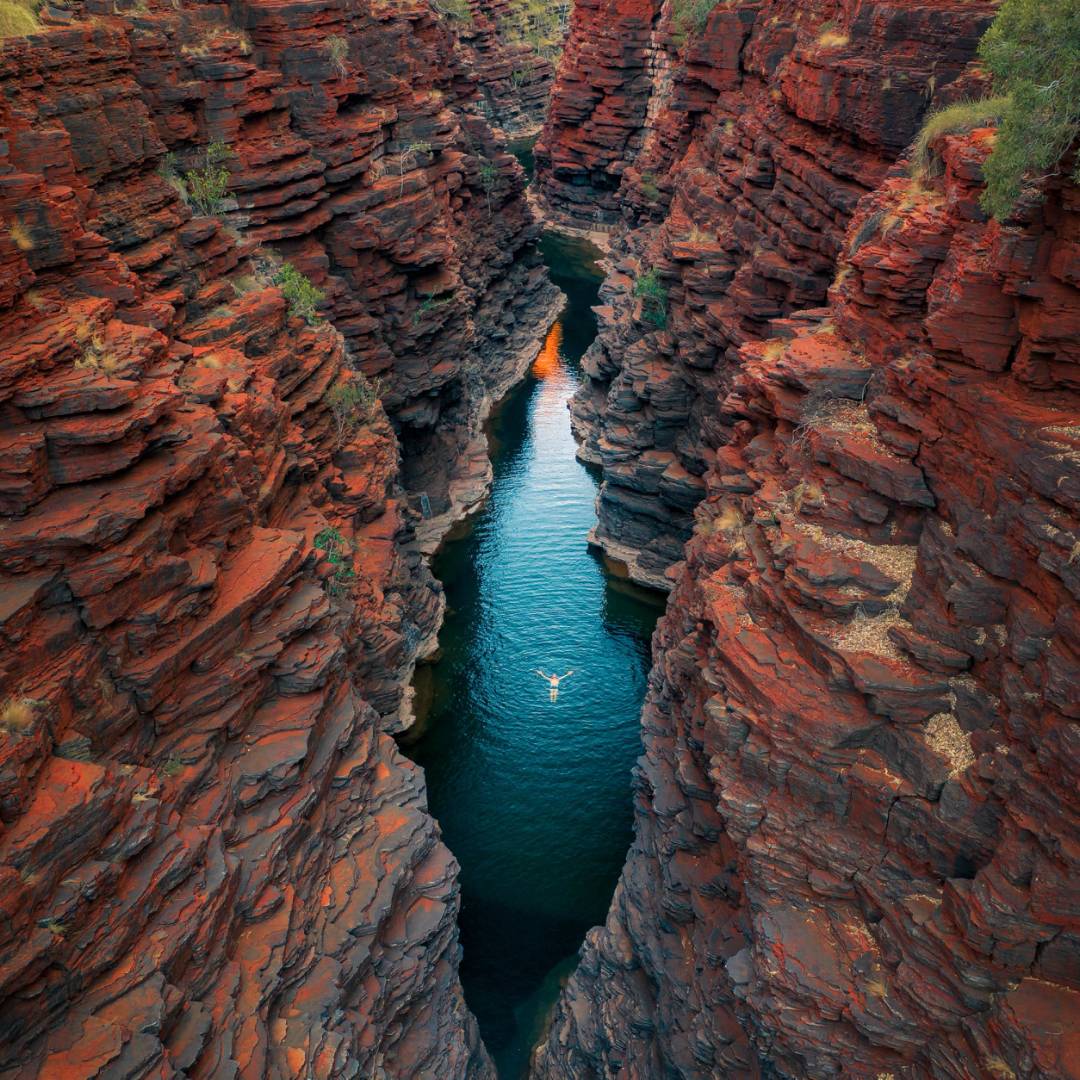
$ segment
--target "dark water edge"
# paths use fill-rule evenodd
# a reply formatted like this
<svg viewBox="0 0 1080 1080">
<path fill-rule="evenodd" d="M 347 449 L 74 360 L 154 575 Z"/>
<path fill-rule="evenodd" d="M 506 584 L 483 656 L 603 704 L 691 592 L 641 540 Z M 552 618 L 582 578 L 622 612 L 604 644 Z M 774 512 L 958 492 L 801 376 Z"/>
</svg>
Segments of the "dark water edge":
<svg viewBox="0 0 1080 1080">
<path fill-rule="evenodd" d="M 495 478 L 489 502 L 435 558 L 433 569 L 446 588 L 448 605 L 437 662 L 417 670 L 417 726 L 403 742 L 404 751 L 426 770 L 431 809 L 461 866 L 462 983 L 502 1080 L 518 1080 L 588 929 L 603 921 L 630 842 L 632 818 L 630 773 L 640 749 L 638 720 L 650 659 L 649 641 L 664 600 L 609 573 L 584 540 L 593 521 L 597 479 L 575 459 L 566 403 L 580 382 L 580 358 L 597 333 L 593 307 L 602 276 L 589 243 L 547 234 L 540 245 L 554 280 L 568 296 L 568 305 L 526 380 L 507 397 L 489 424 Z M 534 668 L 561 674 L 572 668 L 554 704 Z"/>
<path fill-rule="evenodd" d="M 538 133 L 527 137 L 511 140 L 507 144 L 507 149 L 516 157 L 523 168 L 530 182 L 533 178 L 535 170 L 534 153 L 534 147 L 539 137 Z"/>
</svg>

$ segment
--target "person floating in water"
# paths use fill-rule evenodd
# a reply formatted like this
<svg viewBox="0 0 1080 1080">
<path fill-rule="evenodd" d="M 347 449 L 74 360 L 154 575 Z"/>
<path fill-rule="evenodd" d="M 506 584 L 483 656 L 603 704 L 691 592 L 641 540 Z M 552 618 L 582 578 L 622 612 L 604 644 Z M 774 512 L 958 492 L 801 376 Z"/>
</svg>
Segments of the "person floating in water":
<svg viewBox="0 0 1080 1080">
<path fill-rule="evenodd" d="M 549 675 L 539 669 L 535 669 L 535 673 L 548 682 L 549 686 L 549 698 L 551 702 L 557 702 L 559 683 L 573 674 L 573 670 L 568 670 L 563 676 Z"/>
</svg>

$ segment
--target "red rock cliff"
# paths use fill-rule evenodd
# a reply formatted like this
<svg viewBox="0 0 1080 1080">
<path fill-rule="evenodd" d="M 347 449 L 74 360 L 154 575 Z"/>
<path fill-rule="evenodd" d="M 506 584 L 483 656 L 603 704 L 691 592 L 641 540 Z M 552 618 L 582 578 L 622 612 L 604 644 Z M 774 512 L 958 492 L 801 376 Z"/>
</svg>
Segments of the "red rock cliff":
<svg viewBox="0 0 1080 1080">
<path fill-rule="evenodd" d="M 651 26 L 660 8 L 655 0 L 576 0 L 573 6 L 568 35 L 543 133 L 535 148 L 539 195 L 553 220 L 576 226 L 595 226 L 616 220 L 620 204 L 616 194 L 625 168 L 640 147 L 652 83 L 648 75 L 650 59 L 655 50 Z"/>
<path fill-rule="evenodd" d="M 539 156 L 547 205 L 561 221 L 592 188 L 562 180 L 561 155 L 583 153 L 588 160 L 631 151 L 603 173 L 621 186 L 609 197 L 638 228 L 614 242 L 613 269 L 602 294 L 599 338 L 584 362 L 589 380 L 573 404 L 574 421 L 583 459 L 602 465 L 604 476 L 595 540 L 628 563 L 635 579 L 660 587 L 690 534 L 693 507 L 703 494 L 704 447 L 716 448 L 730 437 L 716 404 L 727 390 L 727 359 L 745 341 L 765 335 L 770 319 L 824 302 L 846 226 L 859 199 L 875 186 L 911 140 L 927 107 L 971 88 L 964 69 L 989 18 L 984 3 L 861 5 L 840 30 L 821 30 L 831 9 L 814 14 L 779 3 L 716 7 L 704 28 L 683 43 L 664 18 L 651 33 L 651 84 L 638 67 L 582 76 L 605 93 L 594 114 L 616 114 L 642 129 L 614 144 L 606 137 L 597 145 L 589 124 L 565 150 L 558 93 L 544 138 L 552 164 Z M 650 270 L 671 299 L 665 333 L 658 333 L 636 291 Z M 569 79 L 574 54 L 569 47 L 560 87 Z M 595 132 L 608 133 L 612 122 L 596 122 Z M 656 87 L 651 99 L 640 89 L 643 82 Z M 628 18 L 636 29 L 643 19 L 636 11 Z"/>
<path fill-rule="evenodd" d="M 483 109 L 491 124 L 512 137 L 526 137 L 536 134 L 542 126 L 549 102 L 554 76 L 554 66 L 551 59 L 536 50 L 544 47 L 539 32 L 530 35 L 528 6 L 516 0 L 469 0 L 469 18 L 456 22 L 461 42 L 469 59 L 482 95 Z M 536 47 L 529 43 L 530 36 L 534 38 Z"/>
<path fill-rule="evenodd" d="M 384 379 L 385 399 L 408 450 L 405 474 L 429 492 L 435 516 L 473 498 L 484 480 L 474 438 L 485 406 L 529 360 L 528 343 L 554 300 L 527 246 L 534 233 L 516 168 L 476 113 L 476 91 L 439 20 L 421 3 L 382 9 L 250 3 L 226 11 L 215 6 L 90 13 L 0 48 L 0 154 L 0 637 L 0 1073 L 17 1076 L 492 1076 L 457 980 L 456 867 L 426 809 L 422 775 L 398 753 L 389 734 L 409 718 L 405 687 L 414 660 L 437 629 L 442 599 L 413 542 L 413 519 L 400 483 L 398 440 L 380 404 L 365 397 L 342 411 L 334 388 L 358 384 L 357 370 Z M 179 197 L 177 178 L 198 166 L 211 139 L 227 144 L 228 194 L 201 217 Z M 273 282 L 286 259 L 324 290 L 323 321 L 300 318 Z M 471 477 L 431 463 L 430 447 L 471 449 Z"/>
<path fill-rule="evenodd" d="M 676 115 L 646 132 L 618 199 L 635 229 L 616 239 L 589 388 L 574 405 L 586 454 L 606 465 L 599 525 L 645 578 L 667 574 L 674 590 L 658 634 L 635 788 L 636 836 L 605 926 L 592 932 L 533 1066 L 535 1076 L 1074 1077 L 1080 1074 L 1080 920 L 1075 905 L 1080 807 L 1076 795 L 1080 485 L 1076 440 L 1080 403 L 1080 194 L 1053 179 L 1004 226 L 985 221 L 977 202 L 992 131 L 943 140 L 944 176 L 916 183 L 888 163 L 902 151 L 930 94 L 971 80 L 961 70 L 987 18 L 980 5 L 857 5 L 802 14 L 770 4 L 720 8 L 660 92 Z M 652 266 L 668 291 L 663 330 L 633 286 Z"/>
</svg>

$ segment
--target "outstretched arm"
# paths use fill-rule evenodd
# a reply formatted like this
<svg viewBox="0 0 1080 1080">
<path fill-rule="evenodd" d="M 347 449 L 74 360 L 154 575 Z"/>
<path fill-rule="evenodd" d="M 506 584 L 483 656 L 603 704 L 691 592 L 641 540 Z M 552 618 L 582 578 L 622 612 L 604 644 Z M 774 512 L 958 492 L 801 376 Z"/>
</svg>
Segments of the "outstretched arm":
<svg viewBox="0 0 1080 1080">
<path fill-rule="evenodd" d="M 550 678 L 540 669 L 534 669 L 535 673 L 542 678 L 546 679 Z"/>
<path fill-rule="evenodd" d="M 564 679 L 568 677 L 574 673 L 572 669 L 566 672 L 560 679 Z"/>
</svg>

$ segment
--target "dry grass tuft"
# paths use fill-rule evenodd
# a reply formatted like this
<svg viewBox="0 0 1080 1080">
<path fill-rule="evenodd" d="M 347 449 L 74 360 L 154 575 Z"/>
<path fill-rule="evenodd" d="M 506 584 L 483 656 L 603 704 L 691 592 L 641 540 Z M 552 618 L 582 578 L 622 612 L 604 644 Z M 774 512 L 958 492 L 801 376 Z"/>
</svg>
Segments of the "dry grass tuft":
<svg viewBox="0 0 1080 1080">
<path fill-rule="evenodd" d="M 801 481 L 789 492 L 790 503 L 796 513 L 801 512 L 803 505 L 808 501 L 816 507 L 822 507 L 825 502 L 825 493 L 821 486 L 813 482 Z"/>
<path fill-rule="evenodd" d="M 34 719 L 34 708 L 31 702 L 24 698 L 11 697 L 0 708 L 0 729 L 12 733 L 21 733 L 30 727 Z"/>
<path fill-rule="evenodd" d="M 102 372 L 106 374 L 113 374 L 123 366 L 123 362 L 113 353 L 105 350 L 94 342 L 86 348 L 81 357 L 76 360 L 74 364 L 75 370 L 93 370 Z"/>
<path fill-rule="evenodd" d="M 787 351 L 789 343 L 786 339 L 778 338 L 774 338 L 766 342 L 763 352 L 764 358 L 771 362 L 775 362 L 781 358 Z"/>
<path fill-rule="evenodd" d="M 713 520 L 713 526 L 717 531 L 728 534 L 742 528 L 744 522 L 743 517 L 738 508 L 730 504 L 724 504 L 720 512 Z"/>
<path fill-rule="evenodd" d="M 346 75 L 348 71 L 347 61 L 349 52 L 349 46 L 348 39 L 342 35 L 331 35 L 325 41 L 324 45 L 331 64 L 338 74 L 342 76 Z"/>
<path fill-rule="evenodd" d="M 30 232 L 21 220 L 16 219 L 9 228 L 9 235 L 16 246 L 21 252 L 28 252 L 34 249 L 34 243 Z"/>
<path fill-rule="evenodd" d="M 41 29 L 41 25 L 33 8 L 29 4 L 15 0 L 0 0 L 0 40 L 5 40 L 9 38 L 25 36 L 36 33 Z"/>
<path fill-rule="evenodd" d="M 836 29 L 835 24 L 831 21 L 823 24 L 817 40 L 818 46 L 822 48 L 838 48 L 846 46 L 850 40 L 849 35 Z"/>
<path fill-rule="evenodd" d="M 925 732 L 929 745 L 937 752 L 949 760 L 953 777 L 962 772 L 975 763 L 975 757 L 972 749 L 970 735 L 961 728 L 955 716 L 951 713 L 938 713 L 927 721 Z"/>
<path fill-rule="evenodd" d="M 933 113 L 923 126 L 912 147 L 911 174 L 918 178 L 929 176 L 937 172 L 937 161 L 931 147 L 943 135 L 965 133 L 978 128 L 997 124 L 1005 114 L 1009 106 L 1009 97 L 999 96 L 976 101 L 961 101 Z"/>
</svg>

